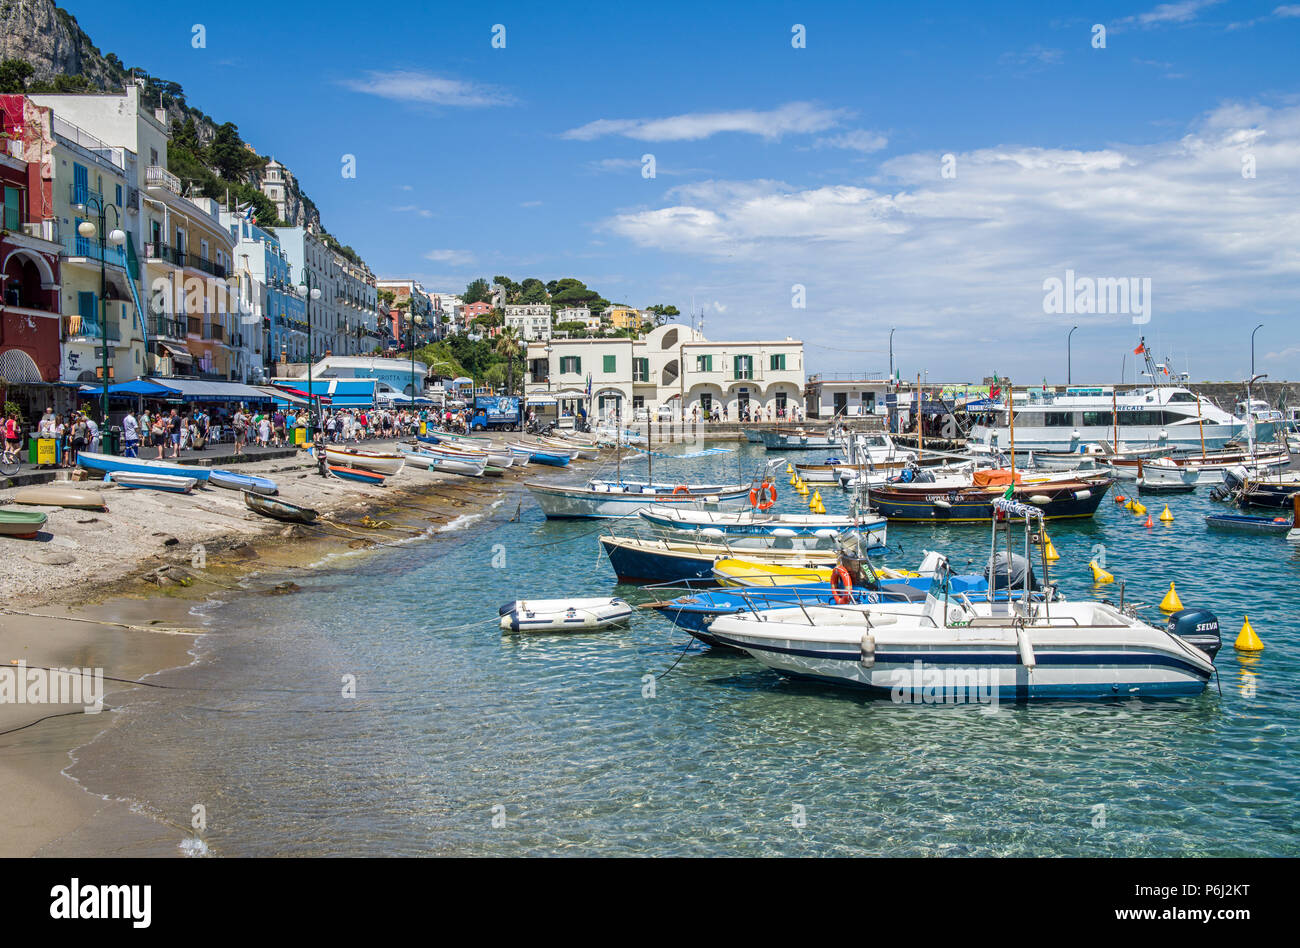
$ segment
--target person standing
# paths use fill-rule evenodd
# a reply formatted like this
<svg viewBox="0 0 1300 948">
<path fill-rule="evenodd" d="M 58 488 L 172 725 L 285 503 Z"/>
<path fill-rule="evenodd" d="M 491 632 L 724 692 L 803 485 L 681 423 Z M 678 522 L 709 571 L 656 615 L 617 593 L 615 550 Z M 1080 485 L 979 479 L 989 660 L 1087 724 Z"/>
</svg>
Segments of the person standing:
<svg viewBox="0 0 1300 948">
<path fill-rule="evenodd" d="M 241 405 L 236 411 L 232 423 L 234 431 L 235 445 L 235 455 L 242 455 L 246 436 L 247 418 Z"/>
<path fill-rule="evenodd" d="M 18 460 L 21 443 L 21 429 L 16 412 L 10 412 L 4 421 L 4 459 L 6 463 L 12 463 Z"/>
<path fill-rule="evenodd" d="M 166 434 L 171 447 L 171 457 L 178 458 L 181 444 L 182 421 L 176 408 L 172 408 L 166 422 Z"/>
<path fill-rule="evenodd" d="M 86 443 L 83 447 L 93 453 L 100 452 L 100 430 L 98 425 L 93 418 L 88 415 L 83 415 L 83 420 L 86 427 Z"/>
<path fill-rule="evenodd" d="M 138 458 L 139 436 L 139 424 L 133 412 L 128 408 L 123 418 L 122 426 L 123 430 L 123 457 Z"/>
</svg>

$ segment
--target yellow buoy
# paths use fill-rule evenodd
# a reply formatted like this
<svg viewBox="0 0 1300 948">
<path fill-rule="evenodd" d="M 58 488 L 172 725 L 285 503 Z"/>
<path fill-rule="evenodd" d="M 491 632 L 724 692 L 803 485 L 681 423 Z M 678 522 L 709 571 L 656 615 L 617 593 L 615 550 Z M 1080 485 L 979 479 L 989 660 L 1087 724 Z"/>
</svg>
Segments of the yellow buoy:
<svg viewBox="0 0 1300 948">
<path fill-rule="evenodd" d="M 1134 504 L 1131 508 L 1135 515 L 1141 516 L 1147 513 L 1147 508 L 1139 502 Z"/>
<path fill-rule="evenodd" d="M 1060 555 L 1056 550 L 1049 536 L 1045 538 L 1044 558 L 1048 561 L 1053 562 L 1060 559 Z"/>
<path fill-rule="evenodd" d="M 1171 582 L 1169 591 L 1159 605 L 1160 610 L 1167 612 L 1177 612 L 1184 608 L 1176 592 L 1175 585 Z"/>
<path fill-rule="evenodd" d="M 1130 499 L 1126 499 L 1124 506 L 1126 510 L 1132 511 L 1134 508 L 1134 502 Z"/>
<path fill-rule="evenodd" d="M 1162 522 L 1173 522 L 1174 517 L 1167 504 L 1158 519 Z"/>
<path fill-rule="evenodd" d="M 1234 644 L 1234 648 L 1240 651 L 1253 652 L 1261 651 L 1265 648 L 1262 642 L 1252 628 L 1246 615 L 1241 631 Z"/>
<path fill-rule="evenodd" d="M 1090 562 L 1089 566 L 1092 572 L 1094 584 L 1100 585 L 1114 582 L 1114 576 L 1110 573 L 1100 567 L 1095 560 Z"/>
<path fill-rule="evenodd" d="M 787 463 L 786 473 L 793 475 L 795 470 L 791 462 Z"/>
</svg>

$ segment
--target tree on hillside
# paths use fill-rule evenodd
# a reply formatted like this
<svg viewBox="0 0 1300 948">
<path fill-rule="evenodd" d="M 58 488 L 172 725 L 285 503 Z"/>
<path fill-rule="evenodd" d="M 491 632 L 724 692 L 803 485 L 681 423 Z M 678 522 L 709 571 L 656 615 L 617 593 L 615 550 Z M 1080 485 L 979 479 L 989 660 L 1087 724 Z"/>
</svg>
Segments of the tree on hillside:
<svg viewBox="0 0 1300 948">
<path fill-rule="evenodd" d="M 549 302 L 549 297 L 544 284 L 536 278 L 527 278 L 520 285 L 519 303 L 528 304 L 539 304 Z"/>
<path fill-rule="evenodd" d="M 648 311 L 655 314 L 655 320 L 656 324 L 661 325 L 666 321 L 674 318 L 680 315 L 678 308 L 672 305 L 657 304 L 647 307 Z"/>
<path fill-rule="evenodd" d="M 28 81 L 34 73 L 34 68 L 26 61 L 19 59 L 7 59 L 0 63 L 0 93 L 9 94 L 20 94 L 26 91 Z"/>
<path fill-rule="evenodd" d="M 573 278 L 566 278 L 554 282 L 552 293 L 552 303 L 561 307 L 590 305 L 592 301 L 600 298 L 599 293 L 587 287 L 583 282 Z"/>
<path fill-rule="evenodd" d="M 478 278 L 468 285 L 462 299 L 465 304 L 471 304 L 477 302 L 491 302 L 491 290 L 490 286 L 486 280 L 482 278 Z"/>
<path fill-rule="evenodd" d="M 227 122 L 217 128 L 214 138 L 207 150 L 208 157 L 217 173 L 227 181 L 240 181 L 246 178 L 249 171 L 262 166 L 262 159 L 246 148 L 235 123 Z"/>
</svg>

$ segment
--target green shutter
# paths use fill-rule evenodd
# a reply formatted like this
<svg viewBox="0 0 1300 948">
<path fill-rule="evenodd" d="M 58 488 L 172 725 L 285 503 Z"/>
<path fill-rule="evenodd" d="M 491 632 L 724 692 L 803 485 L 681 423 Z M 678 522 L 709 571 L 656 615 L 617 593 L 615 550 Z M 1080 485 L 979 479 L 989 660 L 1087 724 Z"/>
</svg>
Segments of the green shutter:
<svg viewBox="0 0 1300 948">
<path fill-rule="evenodd" d="M 772 354 L 770 357 L 770 370 L 785 370 L 785 354 Z"/>
<path fill-rule="evenodd" d="M 614 374 L 616 371 L 616 356 L 612 355 L 605 355 L 603 358 L 603 371 L 607 374 Z"/>
<path fill-rule="evenodd" d="M 4 218 L 3 225 L 6 230 L 17 231 L 21 229 L 22 220 L 21 199 L 22 192 L 18 188 L 4 187 Z"/>
</svg>

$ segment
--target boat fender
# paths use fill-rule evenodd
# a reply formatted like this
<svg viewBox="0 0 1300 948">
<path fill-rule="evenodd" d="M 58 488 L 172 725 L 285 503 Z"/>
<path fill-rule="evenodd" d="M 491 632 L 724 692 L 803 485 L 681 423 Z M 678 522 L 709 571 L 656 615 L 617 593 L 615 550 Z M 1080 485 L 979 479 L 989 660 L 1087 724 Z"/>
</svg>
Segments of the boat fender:
<svg viewBox="0 0 1300 948">
<path fill-rule="evenodd" d="M 937 499 L 933 501 L 935 506 L 945 509 L 950 509 L 952 505 L 949 501 L 941 499 Z"/>
<path fill-rule="evenodd" d="M 870 667 L 874 665 L 875 661 L 876 642 L 873 634 L 869 631 L 862 633 L 860 641 L 860 662 L 865 667 Z"/>
<path fill-rule="evenodd" d="M 1086 489 L 1074 492 L 1074 499 L 1078 501 L 1082 501 L 1090 499 L 1091 495 L 1091 491 Z"/>
<path fill-rule="evenodd" d="M 1026 629 L 1021 627 L 1017 629 L 1017 647 L 1019 653 L 1020 663 L 1027 668 L 1031 669 L 1036 666 L 1036 657 Z"/>
<path fill-rule="evenodd" d="M 721 500 L 719 495 L 707 495 L 704 499 L 705 503 L 712 504 L 718 504 Z"/>
<path fill-rule="evenodd" d="M 1036 494 L 1029 497 L 1028 499 L 1031 504 L 1040 505 L 1044 505 L 1050 503 L 1051 499 L 1049 496 L 1041 494 Z"/>
</svg>

